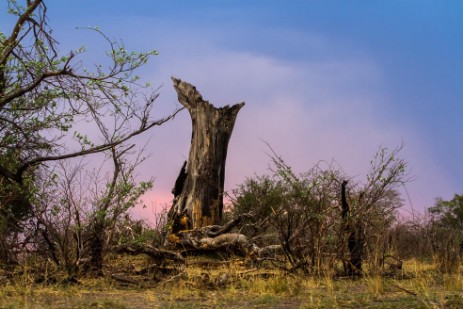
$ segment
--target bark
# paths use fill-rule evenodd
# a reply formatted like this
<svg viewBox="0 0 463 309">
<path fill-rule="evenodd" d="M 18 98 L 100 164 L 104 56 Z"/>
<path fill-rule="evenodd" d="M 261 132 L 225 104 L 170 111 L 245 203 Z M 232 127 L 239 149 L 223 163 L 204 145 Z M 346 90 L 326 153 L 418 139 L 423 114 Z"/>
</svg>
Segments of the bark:
<svg viewBox="0 0 463 309">
<path fill-rule="evenodd" d="M 222 225 L 225 167 L 228 145 L 232 132 L 237 114 L 245 103 L 239 103 L 234 105 L 217 108 L 204 99 L 194 86 L 178 79 L 172 78 L 179 102 L 189 111 L 192 121 L 192 137 L 186 177 L 181 192 L 175 199 L 169 214 L 171 221 L 171 233 L 175 234 L 182 230 L 186 230 L 213 225 Z"/>
<path fill-rule="evenodd" d="M 97 275 L 103 275 L 103 265 L 104 243 L 104 238 L 105 228 L 104 224 L 100 222 L 97 222 L 92 226 L 91 237 L 89 240 L 90 261 L 86 266 L 86 272 L 93 273 Z"/>
<path fill-rule="evenodd" d="M 182 231 L 177 235 L 178 239 L 177 243 L 181 245 L 184 248 L 185 252 L 197 252 L 218 251 L 223 250 L 230 253 L 245 257 L 253 249 L 245 235 L 237 233 L 227 233 L 214 237 L 207 236 L 207 230 L 200 228 L 192 231 Z"/>
<path fill-rule="evenodd" d="M 345 224 L 347 225 L 347 221 L 349 216 L 350 216 L 350 208 L 348 202 L 347 204 L 346 190 L 346 186 L 348 182 L 349 181 L 344 180 L 342 183 L 341 188 L 341 196 L 342 214 L 342 218 Z"/>
<path fill-rule="evenodd" d="M 347 244 L 350 256 L 350 260 L 347 266 L 346 271 L 348 275 L 355 275 L 359 274 L 362 270 L 362 265 L 364 250 L 364 236 L 363 232 L 362 225 L 359 221 L 353 221 L 350 215 L 351 211 L 350 207 L 347 201 L 346 193 L 346 189 L 347 181 L 343 181 L 341 187 L 341 195 L 342 217 L 346 234 L 347 234 Z"/>
<path fill-rule="evenodd" d="M 187 161 L 185 161 L 180 171 L 176 181 L 175 184 L 174 188 L 172 190 L 172 194 L 174 195 L 174 199 L 175 198 L 181 194 L 187 175 L 186 169 Z"/>
</svg>

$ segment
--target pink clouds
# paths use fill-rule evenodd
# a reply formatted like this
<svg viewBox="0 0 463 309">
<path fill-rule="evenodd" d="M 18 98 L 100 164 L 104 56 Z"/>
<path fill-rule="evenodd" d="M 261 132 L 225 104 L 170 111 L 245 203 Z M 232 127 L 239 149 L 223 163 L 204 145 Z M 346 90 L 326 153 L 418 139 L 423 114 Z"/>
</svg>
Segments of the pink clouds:
<svg viewBox="0 0 463 309">
<path fill-rule="evenodd" d="M 345 173 L 361 181 L 365 178 L 372 157 L 380 145 L 392 148 L 404 142 L 406 147 L 401 155 L 409 162 L 418 180 L 408 185 L 411 201 L 416 208 L 428 207 L 438 192 L 446 192 L 446 181 L 430 158 L 418 132 L 385 116 L 390 112 L 380 68 L 371 60 L 356 59 L 319 63 L 282 63 L 275 59 L 257 55 L 227 52 L 215 48 L 197 58 L 183 59 L 169 56 L 161 62 L 157 73 L 151 79 L 165 81 L 158 104 L 176 101 L 174 91 L 167 79 L 173 74 L 195 84 L 205 99 L 218 106 L 235 103 L 244 99 L 246 105 L 239 113 L 230 144 L 227 165 L 226 190 L 230 191 L 247 177 L 268 172 L 268 148 L 262 140 L 268 141 L 281 156 L 299 172 L 305 171 L 321 160 L 336 160 Z M 152 155 L 149 169 L 145 167 L 143 173 L 156 176 L 155 189 L 144 198 L 148 205 L 150 200 L 157 205 L 170 201 L 169 193 L 181 164 L 188 154 L 191 125 L 186 111 L 172 122 L 153 130 L 149 148 Z M 430 182 L 430 178 L 440 180 Z"/>
<path fill-rule="evenodd" d="M 154 224 L 155 214 L 159 213 L 165 209 L 169 210 L 173 196 L 167 192 L 160 190 L 155 189 L 145 194 L 142 198 L 142 202 L 138 205 L 132 210 L 132 214 L 137 218 L 145 220 L 149 224 Z"/>
<path fill-rule="evenodd" d="M 459 53 L 452 35 L 440 35 L 457 28 L 451 22 L 447 28 L 439 23 L 453 18 L 442 18 L 432 33 L 411 26 L 417 11 L 407 15 L 406 24 L 400 24 L 400 19 L 386 18 L 375 30 L 368 28 L 382 21 L 373 18 L 387 16 L 384 10 L 378 10 L 378 14 L 362 14 L 360 19 L 354 20 L 358 10 L 347 13 L 331 8 L 325 12 L 326 16 L 310 16 L 318 10 L 305 12 L 286 3 L 266 17 L 265 9 L 274 6 L 236 7 L 234 11 L 219 7 L 195 8 L 194 12 L 166 4 L 170 9 L 164 12 L 158 5 L 138 4 L 117 12 L 102 2 L 87 14 L 69 14 L 69 12 L 83 12 L 83 4 L 55 2 L 48 11 L 64 52 L 85 44 L 89 51 L 84 58 L 101 64 L 106 47 L 90 31 L 74 31 L 75 26 L 98 25 L 112 37 L 122 38 L 130 50 L 157 50 L 161 53 L 141 71 L 141 77 L 155 85 L 163 84 L 156 108 L 160 117 L 171 112 L 178 103 L 169 77 L 174 75 L 196 85 L 206 99 L 218 106 L 245 101 L 246 105 L 239 113 L 229 148 L 227 167 L 226 190 L 230 190 L 249 176 L 268 172 L 267 141 L 297 171 L 305 171 L 321 160 L 336 160 L 346 173 L 361 181 L 365 177 L 371 158 L 380 145 L 392 148 L 404 142 L 405 146 L 402 155 L 409 163 L 418 179 L 407 185 L 412 205 L 418 209 L 431 205 L 435 197 L 451 198 L 462 187 L 457 185 L 458 172 L 454 172 L 453 179 L 443 172 L 445 165 L 453 166 L 435 154 L 437 145 L 458 144 L 460 135 L 445 132 L 450 136 L 448 144 L 429 140 L 429 135 L 413 126 L 417 113 L 427 113 L 424 109 L 413 114 L 401 115 L 395 100 L 406 105 L 415 98 L 426 99 L 426 94 L 434 94 L 439 102 L 427 101 L 429 110 L 436 112 L 449 101 L 448 93 L 455 96 L 453 106 L 449 103 L 447 109 L 452 115 L 441 114 L 441 122 L 455 124 L 451 129 L 458 132 L 457 121 L 459 103 Z M 155 210 L 171 200 L 170 191 L 182 163 L 188 156 L 191 128 L 189 115 L 185 110 L 172 121 L 133 140 L 141 147 L 146 144 L 150 157 L 138 170 L 140 181 L 155 177 L 154 189 L 143 197 L 148 209 L 137 209 L 136 214 L 147 218 Z M 283 19 L 278 14 L 291 7 L 304 16 L 296 25 L 291 18 Z M 427 117 L 430 121 L 420 125 L 434 131 L 434 114 Z M 438 88 L 437 83 L 454 86 L 454 91 L 442 91 L 453 88 Z M 408 89 L 401 97 L 392 90 Z M 417 44 L 420 35 L 429 46 Z M 427 105 L 419 99 L 412 106 Z M 455 171 L 462 170 L 455 158 Z M 431 44 L 430 35 L 441 44 Z M 307 23 L 318 18 L 321 23 Z M 339 23 L 341 18 L 347 18 L 344 24 Z M 442 49 L 441 57 L 434 53 Z M 410 37 L 403 36 L 412 29 Z M 427 50 L 432 58 L 425 58 Z M 405 96 L 409 90 L 413 95 Z"/>
</svg>

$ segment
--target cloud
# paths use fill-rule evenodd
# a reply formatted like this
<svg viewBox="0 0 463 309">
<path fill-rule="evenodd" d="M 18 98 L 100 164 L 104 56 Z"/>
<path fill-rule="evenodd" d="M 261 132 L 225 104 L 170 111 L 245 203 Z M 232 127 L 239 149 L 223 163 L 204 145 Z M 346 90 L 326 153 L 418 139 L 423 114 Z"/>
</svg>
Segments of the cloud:
<svg viewBox="0 0 463 309">
<path fill-rule="evenodd" d="M 305 29 L 284 28 L 270 16 L 261 14 L 258 21 L 251 17 L 257 11 L 246 11 L 247 18 L 237 21 L 235 11 L 225 16 L 220 12 L 211 15 L 195 12 L 172 9 L 164 11 L 155 9 L 142 12 L 98 14 L 106 9 L 93 10 L 93 14 L 64 14 L 84 7 L 76 4 L 72 9 L 68 3 L 62 7 L 50 6 L 51 19 L 63 52 L 85 45 L 90 49 L 84 58 L 100 64 L 105 48 L 98 36 L 88 31 L 75 31 L 75 26 L 98 25 L 112 37 L 123 38 L 128 50 L 158 50 L 161 54 L 139 73 L 154 85 L 162 85 L 156 115 L 161 117 L 173 110 L 178 103 L 169 78 L 172 74 L 196 85 L 206 99 L 218 106 L 245 101 L 246 105 L 239 113 L 229 148 L 227 167 L 226 190 L 232 189 L 246 177 L 267 172 L 268 164 L 268 150 L 263 140 L 267 141 L 297 171 L 305 171 L 319 161 L 335 159 L 348 175 L 363 179 L 371 158 L 380 145 L 392 148 L 403 142 L 406 146 L 402 154 L 412 167 L 417 180 L 407 186 L 413 205 L 417 208 L 427 206 L 438 196 L 449 199 L 459 188 L 451 185 L 442 170 L 443 163 L 438 161 L 433 142 L 427 140 L 427 136 L 405 121 L 414 115 L 398 116 L 393 104 L 394 94 L 388 92 L 388 81 L 381 62 L 367 51 L 347 39 L 331 37 Z M 144 197 L 148 210 L 136 210 L 142 217 L 152 216 L 152 207 L 157 208 L 171 199 L 170 191 L 182 163 L 188 156 L 191 128 L 189 115 L 185 110 L 172 121 L 134 140 L 141 145 L 148 144 L 147 151 L 151 156 L 139 169 L 140 179 L 155 178 L 155 189 Z"/>
<path fill-rule="evenodd" d="M 268 55 L 220 48 L 207 39 L 204 34 L 195 36 L 191 31 L 159 43 L 168 52 L 158 58 L 156 73 L 149 73 L 148 79 L 162 82 L 160 104 L 171 107 L 177 102 L 175 93 L 171 85 L 170 76 L 174 75 L 194 84 L 206 99 L 217 106 L 245 101 L 246 105 L 239 113 L 229 148 L 227 164 L 226 190 L 231 190 L 247 177 L 268 172 L 268 148 L 262 140 L 267 142 L 298 172 L 306 171 L 321 160 L 336 160 L 345 173 L 361 181 L 365 178 L 371 159 L 380 146 L 393 148 L 404 142 L 406 146 L 402 154 L 412 167 L 418 180 L 408 186 L 412 204 L 418 208 L 429 205 L 435 197 L 435 192 L 447 192 L 447 181 L 431 157 L 427 156 L 426 141 L 411 127 L 397 121 L 391 108 L 390 99 L 380 65 L 371 58 L 345 55 L 309 61 L 274 58 Z M 167 203 L 170 199 L 169 193 L 183 160 L 187 159 L 191 132 L 191 123 L 188 115 L 186 110 L 172 122 L 153 130 L 149 148 L 152 155 L 149 168 L 144 168 L 143 173 L 156 176 L 155 190 L 146 196 L 158 203 Z"/>
</svg>

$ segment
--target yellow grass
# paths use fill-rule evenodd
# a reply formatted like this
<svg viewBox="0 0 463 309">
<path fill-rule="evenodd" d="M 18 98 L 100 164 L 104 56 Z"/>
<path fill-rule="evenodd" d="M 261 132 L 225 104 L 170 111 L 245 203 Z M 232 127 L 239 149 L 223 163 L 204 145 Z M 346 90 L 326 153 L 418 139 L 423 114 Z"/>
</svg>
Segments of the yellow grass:
<svg viewBox="0 0 463 309">
<path fill-rule="evenodd" d="M 289 275 L 275 269 L 257 268 L 246 268 L 237 261 L 226 263 L 217 263 L 212 266 L 192 264 L 186 266 L 178 273 L 163 277 L 161 281 L 140 281 L 140 284 L 126 284 L 110 278 L 109 273 L 111 269 L 106 270 L 108 275 L 102 278 L 79 278 L 80 285 L 46 284 L 35 284 L 32 272 L 28 270 L 13 279 L 0 279 L 0 308 L 196 308 L 445 308 L 463 308 L 463 277 L 461 271 L 449 275 L 436 272 L 436 265 L 410 260 L 405 263 L 402 272 L 391 278 L 377 275 L 368 275 L 359 279 L 324 277 L 309 277 Z M 149 265 L 145 259 L 135 258 L 126 258 L 111 263 L 120 263 L 128 268 L 139 268 Z"/>
</svg>

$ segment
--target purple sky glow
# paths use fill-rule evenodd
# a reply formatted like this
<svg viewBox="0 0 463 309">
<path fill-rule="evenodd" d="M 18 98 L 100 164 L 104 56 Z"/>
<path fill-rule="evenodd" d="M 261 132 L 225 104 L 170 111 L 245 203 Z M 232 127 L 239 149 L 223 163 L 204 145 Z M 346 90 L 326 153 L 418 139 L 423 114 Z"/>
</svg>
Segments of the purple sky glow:
<svg viewBox="0 0 463 309">
<path fill-rule="evenodd" d="M 262 140 L 266 141 L 298 172 L 305 172 L 321 160 L 335 160 L 346 174 L 358 181 L 365 180 L 370 161 L 380 145 L 392 149 L 404 142 L 402 157 L 409 163 L 416 180 L 406 186 L 405 208 L 419 210 L 432 205 L 436 197 L 447 199 L 463 192 L 463 120 L 463 3 L 447 1 L 257 1 L 127 1 L 65 1 L 47 0 L 49 18 L 63 52 L 86 45 L 91 62 L 99 62 L 101 44 L 90 32 L 75 30 L 80 26 L 98 26 L 112 37 L 122 39 L 128 49 L 138 51 L 156 49 L 160 53 L 140 73 L 142 79 L 161 87 L 157 106 L 160 118 L 179 105 L 169 76 L 175 76 L 196 85 L 203 97 L 217 106 L 245 101 L 246 105 L 239 113 L 229 148 L 225 189 L 230 191 L 248 177 L 269 172 L 268 148 Z M 169 203 L 172 197 L 170 192 L 182 162 L 188 157 L 191 128 L 189 115 L 185 110 L 172 121 L 149 132 L 136 140 L 140 144 L 147 144 L 147 153 L 152 156 L 138 170 L 140 179 L 155 178 L 155 188 L 142 198 L 148 207 L 135 209 L 136 215 L 150 220 L 155 210 Z M 5 26 L 0 14 L 0 25 L 2 30 Z"/>
</svg>

